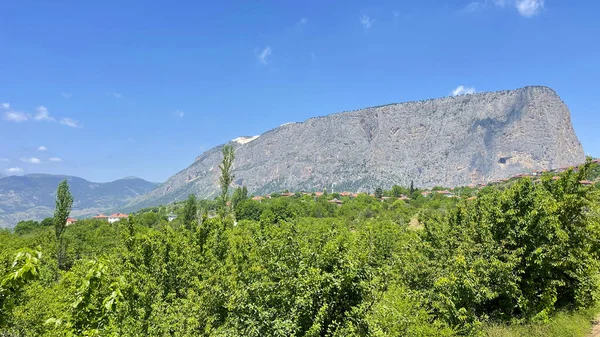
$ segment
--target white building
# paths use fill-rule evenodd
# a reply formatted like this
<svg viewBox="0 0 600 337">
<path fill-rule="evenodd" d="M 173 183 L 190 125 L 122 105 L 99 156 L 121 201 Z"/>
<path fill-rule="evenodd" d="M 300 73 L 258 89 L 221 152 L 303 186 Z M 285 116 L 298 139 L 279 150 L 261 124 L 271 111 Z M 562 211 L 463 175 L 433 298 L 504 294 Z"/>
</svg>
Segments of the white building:
<svg viewBox="0 0 600 337">
<path fill-rule="evenodd" d="M 118 221 L 122 219 L 125 219 L 129 216 L 126 214 L 120 213 L 116 213 L 109 216 L 108 217 L 108 222 L 112 224 L 113 223 Z"/>
</svg>

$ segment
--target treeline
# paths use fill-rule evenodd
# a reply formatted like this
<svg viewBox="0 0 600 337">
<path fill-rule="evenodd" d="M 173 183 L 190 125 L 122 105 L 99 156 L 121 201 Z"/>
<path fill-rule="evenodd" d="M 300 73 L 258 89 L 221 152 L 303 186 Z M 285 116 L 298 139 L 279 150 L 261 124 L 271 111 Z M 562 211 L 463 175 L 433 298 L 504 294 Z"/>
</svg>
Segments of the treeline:
<svg viewBox="0 0 600 337">
<path fill-rule="evenodd" d="M 164 208 L 139 214 L 111 225 L 98 220 L 83 220 L 64 230 L 62 257 L 54 226 L 37 224 L 14 232 L 0 231 L 0 335 L 13 336 L 441 336 L 480 334 L 482 325 L 489 322 L 517 323 L 548 320 L 556 311 L 590 307 L 596 303 L 599 292 L 600 216 L 598 189 L 581 184 L 593 167 L 589 161 L 579 172 L 567 171 L 557 181 L 548 176 L 538 185 L 525 178 L 503 188 L 489 187 L 479 192 L 477 199 L 417 196 L 407 201 L 394 198 L 382 200 L 366 195 L 342 199 L 342 204 L 329 202 L 332 196 L 276 197 L 260 201 L 252 200 L 243 189 L 224 193 L 215 203 L 191 198 L 177 207 L 178 218 L 168 223 Z"/>
</svg>

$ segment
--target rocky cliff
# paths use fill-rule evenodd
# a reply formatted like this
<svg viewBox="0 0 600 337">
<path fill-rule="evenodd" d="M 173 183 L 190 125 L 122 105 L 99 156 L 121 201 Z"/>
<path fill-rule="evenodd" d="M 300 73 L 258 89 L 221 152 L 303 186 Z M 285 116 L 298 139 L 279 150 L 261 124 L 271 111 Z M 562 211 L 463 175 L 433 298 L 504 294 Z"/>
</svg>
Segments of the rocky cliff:
<svg viewBox="0 0 600 337">
<path fill-rule="evenodd" d="M 377 187 L 389 188 L 394 184 L 408 186 L 412 180 L 416 187 L 453 186 L 483 183 L 527 172 L 573 165 L 584 161 L 584 152 L 573 129 L 568 108 L 551 88 L 535 86 L 512 90 L 386 105 L 314 118 L 300 123 L 290 123 L 269 131 L 257 137 L 241 137 L 229 142 L 235 149 L 235 184 L 247 186 L 250 192 L 260 194 L 287 189 L 294 191 L 317 191 L 325 187 L 339 191 L 372 191 Z M 136 198 L 127 207 L 131 209 L 183 199 L 191 192 L 201 197 L 214 197 L 217 193 L 221 145 L 200 155 L 194 163 L 148 194 Z"/>
</svg>

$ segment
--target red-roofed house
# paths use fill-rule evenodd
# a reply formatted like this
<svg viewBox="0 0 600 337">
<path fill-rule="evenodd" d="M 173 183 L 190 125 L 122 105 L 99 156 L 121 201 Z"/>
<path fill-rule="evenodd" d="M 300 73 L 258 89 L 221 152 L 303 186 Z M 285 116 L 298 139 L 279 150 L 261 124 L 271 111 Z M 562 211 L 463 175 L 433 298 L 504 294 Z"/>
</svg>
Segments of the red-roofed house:
<svg viewBox="0 0 600 337">
<path fill-rule="evenodd" d="M 600 163 L 600 159 L 596 159 L 591 162 L 595 163 Z"/>
<path fill-rule="evenodd" d="M 128 216 L 127 214 L 121 213 L 117 213 L 113 214 L 108 217 L 108 221 L 109 223 L 113 223 L 118 221 L 122 219 L 126 219 Z"/>
<path fill-rule="evenodd" d="M 587 186 L 589 186 L 595 184 L 591 181 L 585 180 L 580 181 L 581 184 Z"/>
<path fill-rule="evenodd" d="M 255 196 L 251 198 L 253 199 L 251 200 L 259 201 L 263 200 L 263 197 L 261 196 Z"/>
<path fill-rule="evenodd" d="M 352 193 L 350 192 L 342 192 L 341 191 L 340 196 L 345 197 L 351 197 L 352 195 Z"/>
<path fill-rule="evenodd" d="M 93 219 L 107 220 L 108 218 L 109 217 L 103 214 L 99 213 L 99 214 L 93 217 Z"/>
<path fill-rule="evenodd" d="M 69 218 L 71 217 L 67 218 L 66 225 L 68 226 L 77 222 L 78 220 L 74 218 Z"/>
<path fill-rule="evenodd" d="M 452 197 L 453 195 L 450 191 L 446 190 L 441 190 L 443 191 L 437 191 L 437 193 L 443 195 L 447 197 Z"/>
</svg>

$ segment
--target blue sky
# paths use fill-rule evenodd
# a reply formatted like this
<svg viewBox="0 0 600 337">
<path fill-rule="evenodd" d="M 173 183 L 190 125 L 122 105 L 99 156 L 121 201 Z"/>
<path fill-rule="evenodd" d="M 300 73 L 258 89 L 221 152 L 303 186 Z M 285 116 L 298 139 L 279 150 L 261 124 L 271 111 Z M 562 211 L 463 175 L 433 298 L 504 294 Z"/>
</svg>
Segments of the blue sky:
<svg viewBox="0 0 600 337">
<path fill-rule="evenodd" d="M 511 89 L 529 85 L 552 86 L 570 107 L 574 127 L 587 153 L 600 157 L 600 101 L 598 97 L 600 70 L 600 24 L 596 17 L 600 9 L 598 1 L 527 0 L 315 1 L 239 1 L 219 2 L 195 1 L 21 1 L 0 2 L 0 172 L 4 174 L 49 173 L 69 174 L 100 182 L 132 175 L 159 182 L 189 165 L 203 151 L 242 135 L 256 135 L 287 122 L 303 120 L 315 116 L 376 105 L 451 95 L 458 86 L 478 92 Z"/>
</svg>

